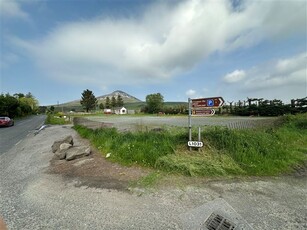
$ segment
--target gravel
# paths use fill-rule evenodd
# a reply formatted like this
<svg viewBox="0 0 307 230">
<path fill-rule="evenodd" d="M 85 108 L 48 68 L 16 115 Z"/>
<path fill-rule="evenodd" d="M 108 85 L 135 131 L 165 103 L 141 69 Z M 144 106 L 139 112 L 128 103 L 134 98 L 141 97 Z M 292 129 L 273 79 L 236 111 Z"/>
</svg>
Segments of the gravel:
<svg viewBox="0 0 307 230">
<path fill-rule="evenodd" d="M 0 156 L 0 214 L 6 222 L 9 229 L 162 229 L 185 229 L 185 226 L 194 226 L 186 223 L 195 219 L 194 213 L 202 224 L 208 216 L 202 216 L 200 210 L 210 203 L 210 208 L 215 206 L 211 204 L 216 201 L 220 204 L 227 204 L 227 208 L 232 207 L 236 214 L 246 221 L 252 229 L 307 229 L 306 205 L 307 197 L 306 176 L 291 176 L 271 178 L 253 178 L 220 180 L 212 181 L 198 179 L 197 184 L 183 185 L 178 187 L 169 185 L 161 188 L 150 189 L 136 188 L 129 191 L 81 186 L 75 186 L 79 182 L 74 179 L 68 180 L 60 175 L 47 173 L 52 156 L 51 146 L 54 141 L 69 135 L 78 135 L 68 126 L 52 126 L 46 128 L 36 135 L 30 135 L 17 145 Z M 224 211 L 228 209 L 218 206 Z"/>
<path fill-rule="evenodd" d="M 113 126 L 120 130 L 144 130 L 148 128 L 150 129 L 158 127 L 169 126 L 188 127 L 188 116 L 167 116 L 169 115 L 161 116 L 134 116 L 124 115 L 122 116 L 91 116 L 87 117 L 88 120 L 93 121 L 99 122 L 107 124 L 113 124 Z M 246 128 L 252 128 L 262 126 L 269 126 L 273 124 L 277 119 L 276 118 L 262 117 L 228 117 L 216 116 L 214 117 L 192 117 L 191 119 L 192 127 L 205 126 L 225 126 L 229 128 L 241 129 Z"/>
</svg>

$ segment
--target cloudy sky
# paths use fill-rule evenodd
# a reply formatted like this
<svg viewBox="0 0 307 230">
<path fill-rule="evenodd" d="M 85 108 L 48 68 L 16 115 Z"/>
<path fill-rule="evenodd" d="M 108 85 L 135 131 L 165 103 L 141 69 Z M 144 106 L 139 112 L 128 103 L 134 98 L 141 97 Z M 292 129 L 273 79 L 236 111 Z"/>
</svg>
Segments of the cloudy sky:
<svg viewBox="0 0 307 230">
<path fill-rule="evenodd" d="M 1 43 L 0 58 L 0 93 L 24 93 L 31 92 L 39 101 L 41 105 L 49 105 L 79 99 L 84 89 L 91 89 L 97 97 L 120 89 L 144 101 L 147 94 L 160 92 L 166 101 L 186 101 L 190 98 L 221 96 L 227 101 L 246 100 L 247 97 L 259 97 L 267 99 L 280 99 L 287 103 L 293 98 L 301 98 L 307 95 L 306 39 L 307 31 L 307 2 L 303 0 L 174 0 L 155 1 L 145 0 L 0 0 L 0 39 Z"/>
</svg>

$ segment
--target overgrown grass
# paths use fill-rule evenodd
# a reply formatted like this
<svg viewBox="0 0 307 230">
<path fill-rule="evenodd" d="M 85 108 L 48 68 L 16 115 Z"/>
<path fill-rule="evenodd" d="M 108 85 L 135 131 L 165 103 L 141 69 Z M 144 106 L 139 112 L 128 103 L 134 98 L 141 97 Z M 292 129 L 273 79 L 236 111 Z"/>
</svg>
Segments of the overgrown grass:
<svg viewBox="0 0 307 230">
<path fill-rule="evenodd" d="M 93 144 L 99 149 L 103 150 L 104 153 L 111 153 L 111 158 L 122 163 L 127 164 L 131 164 L 136 163 L 145 166 L 149 166 L 154 167 L 157 159 L 163 156 L 170 154 L 174 154 L 176 150 L 176 145 L 181 144 L 183 139 L 181 135 L 182 134 L 174 135 L 171 134 L 166 131 L 160 132 L 141 132 L 133 133 L 129 132 L 125 133 L 120 133 L 114 128 L 108 128 L 93 130 L 86 128 L 82 126 L 75 126 L 75 128 L 80 134 L 83 137 L 90 139 Z"/>
<path fill-rule="evenodd" d="M 216 127 L 210 130 L 207 130 L 204 135 L 215 149 L 223 151 L 233 159 L 241 169 L 242 169 L 249 175 L 275 175 L 282 172 L 290 171 L 293 166 L 301 163 L 307 159 L 307 129 L 301 125 L 307 123 L 307 117 L 305 113 L 304 115 L 292 116 L 288 116 L 284 118 L 284 123 L 281 127 L 264 130 L 233 130 L 218 128 Z"/>
<path fill-rule="evenodd" d="M 45 119 L 45 124 L 57 125 L 61 125 L 68 124 L 71 123 L 67 121 L 62 117 L 56 116 L 52 114 L 48 114 L 46 120 Z"/>
<path fill-rule="evenodd" d="M 137 164 L 167 171 L 193 176 L 217 176 L 240 175 L 276 175 L 282 173 L 288 172 L 294 167 L 302 163 L 307 160 L 307 114 L 293 116 L 284 117 L 282 126 L 265 130 L 232 130 L 220 127 L 205 128 L 202 135 L 205 146 L 200 152 L 196 151 L 187 151 L 187 130 L 180 128 L 172 128 L 170 131 L 154 132 L 119 133 L 116 129 L 111 129 L 107 128 L 103 129 L 93 130 L 80 126 L 75 127 L 82 137 L 90 139 L 93 144 L 105 154 L 111 153 L 111 159 L 124 164 Z"/>
</svg>

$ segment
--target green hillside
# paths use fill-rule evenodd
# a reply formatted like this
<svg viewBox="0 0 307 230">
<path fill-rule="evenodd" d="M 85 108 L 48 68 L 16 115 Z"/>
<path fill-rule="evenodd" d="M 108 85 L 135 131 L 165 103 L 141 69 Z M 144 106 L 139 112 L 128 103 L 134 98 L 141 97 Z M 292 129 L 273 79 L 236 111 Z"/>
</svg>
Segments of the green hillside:
<svg viewBox="0 0 307 230">
<path fill-rule="evenodd" d="M 139 111 L 142 108 L 146 106 L 146 102 L 140 100 L 135 97 L 124 92 L 119 90 L 113 92 L 112 93 L 101 96 L 96 97 L 98 102 L 98 105 L 102 103 L 105 104 L 107 96 L 111 99 L 114 96 L 116 99 L 119 94 L 121 96 L 124 102 L 124 106 L 129 110 L 135 110 Z M 65 112 L 74 111 L 78 112 L 84 110 L 80 103 L 81 97 L 80 99 L 65 103 L 57 105 L 52 105 L 55 107 L 55 111 L 61 111 Z M 166 102 L 163 104 L 167 107 L 173 107 L 183 106 L 181 105 L 187 106 L 187 102 Z"/>
</svg>

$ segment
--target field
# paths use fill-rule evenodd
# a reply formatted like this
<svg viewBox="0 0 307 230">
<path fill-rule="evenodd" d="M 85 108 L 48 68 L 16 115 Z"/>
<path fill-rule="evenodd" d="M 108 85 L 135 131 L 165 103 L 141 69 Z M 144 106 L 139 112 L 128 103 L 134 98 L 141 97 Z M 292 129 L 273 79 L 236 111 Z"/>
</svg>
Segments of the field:
<svg viewBox="0 0 307 230">
<path fill-rule="evenodd" d="M 111 160 L 127 165 L 135 164 L 164 171 L 192 176 L 229 176 L 246 175 L 251 176 L 258 175 L 277 175 L 290 172 L 304 164 L 307 160 L 307 114 L 295 116 L 286 116 L 278 119 L 217 117 L 208 119 L 204 118 L 193 119 L 194 125 L 202 126 L 201 139 L 204 143 L 204 147 L 198 150 L 188 151 L 187 144 L 188 138 L 187 117 L 121 116 L 113 116 L 91 117 L 86 121 L 79 120 L 75 127 L 82 137 L 87 138 L 99 149 L 104 156 L 108 154 Z M 241 124 L 254 124 L 254 127 L 245 127 L 235 128 L 234 122 L 244 122 Z M 198 137 L 195 127 L 192 132 L 194 140 Z"/>
</svg>

